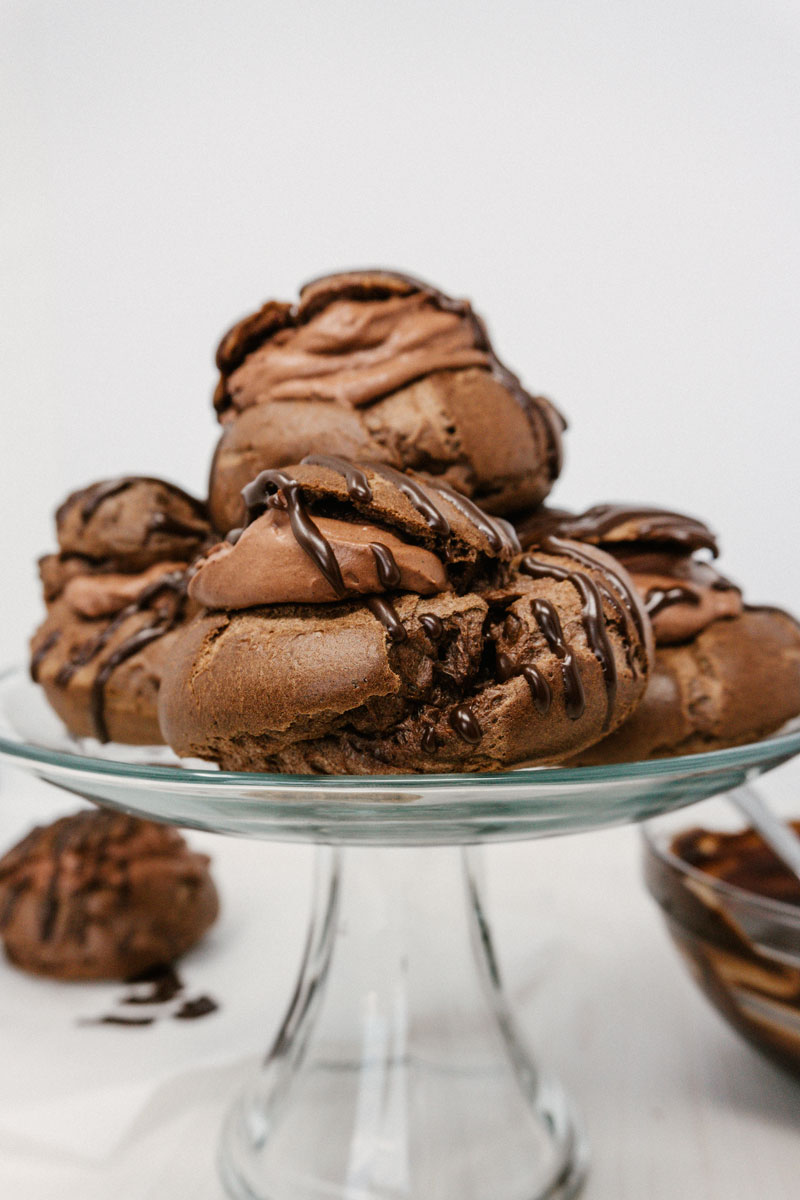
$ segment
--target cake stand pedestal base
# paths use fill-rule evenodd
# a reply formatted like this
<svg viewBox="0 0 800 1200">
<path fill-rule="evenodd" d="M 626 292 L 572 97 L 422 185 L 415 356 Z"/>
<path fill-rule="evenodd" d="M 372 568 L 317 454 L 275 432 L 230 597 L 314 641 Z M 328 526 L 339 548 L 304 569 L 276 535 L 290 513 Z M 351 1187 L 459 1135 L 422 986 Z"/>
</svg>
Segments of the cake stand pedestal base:
<svg viewBox="0 0 800 1200">
<path fill-rule="evenodd" d="M 585 1147 L 572 1107 L 559 1085 L 541 1075 L 513 1022 L 503 990 L 481 893 L 480 850 L 445 847 L 320 847 L 311 923 L 300 976 L 287 1016 L 259 1074 L 229 1114 L 221 1142 L 220 1169 L 228 1194 L 240 1200 L 564 1200 L 578 1192 L 586 1169 Z"/>
</svg>

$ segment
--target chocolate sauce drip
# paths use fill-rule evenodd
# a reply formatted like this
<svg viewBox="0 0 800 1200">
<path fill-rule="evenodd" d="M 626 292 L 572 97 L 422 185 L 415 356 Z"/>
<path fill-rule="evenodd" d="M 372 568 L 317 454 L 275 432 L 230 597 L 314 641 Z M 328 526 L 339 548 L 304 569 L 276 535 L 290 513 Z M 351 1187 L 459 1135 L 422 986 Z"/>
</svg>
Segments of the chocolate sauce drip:
<svg viewBox="0 0 800 1200">
<path fill-rule="evenodd" d="M 207 520 L 207 510 L 204 503 L 176 485 L 154 477 L 142 476 L 124 476 L 100 483 L 73 494 L 56 511 L 56 522 L 59 523 L 75 502 L 82 502 L 81 514 L 84 521 L 88 521 L 105 500 L 140 482 L 161 486 L 171 493 L 183 499 L 203 520 Z"/>
<path fill-rule="evenodd" d="M 520 670 L 508 655 L 501 651 L 496 655 L 496 678 L 501 684 L 519 673 L 524 678 L 530 690 L 535 709 L 542 715 L 546 715 L 549 711 L 552 703 L 552 691 L 548 682 L 534 665 L 524 665 Z"/>
<path fill-rule="evenodd" d="M 109 742 L 109 735 L 105 717 L 105 690 L 111 676 L 118 666 L 153 642 L 162 637 L 171 626 L 171 621 L 144 628 L 132 635 L 116 648 L 98 670 L 93 681 L 90 696 L 89 713 L 95 735 L 101 743 Z"/>
<path fill-rule="evenodd" d="M 306 508 L 300 483 L 280 469 L 269 469 L 260 473 L 255 480 L 241 491 L 247 510 L 247 526 L 251 523 L 272 504 L 276 507 L 285 507 L 288 513 L 293 534 L 300 547 L 311 560 L 326 580 L 338 598 L 343 598 L 347 592 L 336 557 L 330 544 L 311 518 Z M 274 503 L 275 493 L 283 499 Z"/>
<path fill-rule="evenodd" d="M 443 638 L 445 631 L 444 623 L 436 614 L 425 614 L 419 617 L 421 627 L 432 642 L 437 643 Z"/>
<path fill-rule="evenodd" d="M 180 570 L 166 574 L 143 589 L 135 601 L 123 608 L 96 637 L 83 644 L 58 672 L 54 682 L 59 686 L 66 686 L 78 670 L 92 661 L 105 647 L 120 627 L 132 617 L 144 611 L 162 595 L 172 593 L 176 597 L 170 614 L 155 613 L 152 622 L 133 633 L 119 645 L 97 671 L 92 686 L 89 711 L 95 736 L 103 743 L 109 740 L 104 714 L 106 686 L 115 669 L 128 658 L 176 627 L 184 614 L 190 571 Z"/>
<path fill-rule="evenodd" d="M 148 537 L 157 533 L 162 533 L 203 542 L 210 534 L 207 525 L 199 525 L 183 521 L 173 515 L 163 512 L 156 512 L 152 516 L 148 525 Z"/>
<path fill-rule="evenodd" d="M 568 571 L 554 564 L 537 560 L 531 556 L 525 556 L 520 565 L 520 571 L 534 578 L 550 578 L 571 583 L 580 594 L 582 602 L 582 620 L 589 648 L 597 659 L 603 672 L 607 701 L 604 729 L 610 724 L 617 695 L 618 679 L 615 657 L 608 637 L 604 612 L 598 588 L 589 576 L 579 571 Z"/>
<path fill-rule="evenodd" d="M 482 740 L 483 731 L 471 707 L 466 704 L 460 704 L 451 710 L 448 717 L 451 727 L 462 740 L 471 745 L 476 745 Z"/>
<path fill-rule="evenodd" d="M 219 1005 L 211 997 L 205 995 L 186 1001 L 174 1015 L 175 1019 L 184 1020 L 197 1019 L 210 1014 L 218 1010 Z"/>
<path fill-rule="evenodd" d="M 675 544 L 688 551 L 707 549 L 716 557 L 719 548 L 715 535 L 702 521 L 683 514 L 651 507 L 619 504 L 596 505 L 577 516 L 563 510 L 546 509 L 524 521 L 524 536 L 528 545 L 543 544 L 543 539 L 553 535 L 600 543 L 606 542 L 615 549 L 629 542 L 649 541 L 667 544 Z M 625 542 L 609 539 L 610 535 L 628 523 L 634 523 L 636 528 Z"/>
<path fill-rule="evenodd" d="M 700 605 L 700 597 L 693 591 L 687 588 L 679 586 L 675 586 L 668 589 L 654 588 L 648 592 L 645 599 L 648 615 L 652 618 L 671 606 L 678 604 L 687 604 L 695 606 Z"/>
<path fill-rule="evenodd" d="M 119 612 L 99 634 L 82 644 L 74 654 L 62 666 L 56 675 L 54 681 L 57 686 L 66 687 L 78 670 L 93 660 L 105 646 L 119 628 L 132 616 L 139 610 L 135 602 L 128 605 Z"/>
<path fill-rule="evenodd" d="M 535 666 L 527 665 L 522 668 L 522 674 L 529 687 L 535 709 L 542 715 L 546 715 L 550 710 L 552 703 L 552 691 L 548 682 Z"/>
<path fill-rule="evenodd" d="M 378 620 L 382 623 L 387 630 L 390 640 L 394 643 L 401 643 L 407 640 L 408 634 L 394 607 L 389 600 L 382 596 L 373 595 L 365 597 L 364 603 Z"/>
<path fill-rule="evenodd" d="M 433 723 L 424 723 L 420 744 L 423 751 L 428 754 L 435 754 L 438 750 L 440 745 L 438 736 Z"/>
<path fill-rule="evenodd" d="M 39 672 L 41 665 L 48 653 L 56 644 L 59 640 L 61 635 L 59 629 L 51 632 L 38 648 L 32 655 L 30 665 L 30 676 L 33 681 L 37 683 L 39 676 Z"/>
<path fill-rule="evenodd" d="M 349 460 L 336 456 L 311 454 L 302 459 L 302 464 L 318 465 L 329 469 L 341 475 L 345 478 L 349 499 L 354 502 L 368 503 L 372 500 L 373 494 L 366 474 L 359 466 Z"/>
<path fill-rule="evenodd" d="M 150 990 L 142 993 L 135 992 L 122 997 L 120 1003 L 124 1005 L 144 1005 L 153 1006 L 170 1004 L 184 989 L 184 984 L 172 963 L 158 965 L 126 980 L 129 985 L 150 984 Z M 187 1020 L 200 1018 L 218 1010 L 220 1005 L 208 995 L 204 994 L 184 1001 L 178 1009 L 171 1014 L 174 1019 Z M 112 1013 L 102 1017 L 79 1022 L 83 1024 L 105 1024 L 129 1026 L 151 1026 L 159 1017 L 154 1015 L 134 1016 L 123 1013 Z"/>
<path fill-rule="evenodd" d="M 186 571 L 175 571 L 164 576 L 145 588 L 132 606 L 134 612 L 142 612 L 160 596 L 172 592 L 176 598 L 171 612 L 165 617 L 156 616 L 153 623 L 135 632 L 119 645 L 101 666 L 94 679 L 90 696 L 90 714 L 96 738 L 101 742 L 107 742 L 109 737 L 105 719 L 105 689 L 115 669 L 125 661 L 175 628 L 180 622 L 184 614 L 190 573 Z"/>
<path fill-rule="evenodd" d="M 447 536 L 450 532 L 450 526 L 445 516 L 426 493 L 421 486 L 407 476 L 385 464 L 369 461 L 365 461 L 361 464 L 374 473 L 382 476 L 394 484 L 401 493 L 407 497 L 432 530 L 442 536 Z"/>
<path fill-rule="evenodd" d="M 579 719 L 585 711 L 585 695 L 579 671 L 573 655 L 565 641 L 562 626 L 556 610 L 551 602 L 538 598 L 532 601 L 531 610 L 550 649 L 561 661 L 566 716 L 573 720 Z"/>
<path fill-rule="evenodd" d="M 84 521 L 88 521 L 105 500 L 129 488 L 133 483 L 133 478 L 123 478 L 112 480 L 98 486 L 89 493 L 82 506 L 81 515 Z"/>
<path fill-rule="evenodd" d="M 491 517 L 469 499 L 447 485 L 437 482 L 434 487 L 447 501 L 479 530 L 486 538 L 491 548 L 498 554 L 504 551 L 511 557 L 522 550 L 512 525 L 500 518 Z"/>
<path fill-rule="evenodd" d="M 542 548 L 547 552 L 570 558 L 584 566 L 600 572 L 611 583 L 611 589 L 601 585 L 601 590 L 623 618 L 625 624 L 630 617 L 643 643 L 647 640 L 645 617 L 639 596 L 632 583 L 628 584 L 624 577 L 608 566 L 606 562 L 601 562 L 588 551 L 556 536 L 549 536 L 542 544 Z"/>
<path fill-rule="evenodd" d="M 398 565 L 392 553 L 387 546 L 380 543 L 370 543 L 370 549 L 373 555 L 379 580 L 382 586 L 388 590 L 396 589 L 401 581 L 401 573 Z"/>
<path fill-rule="evenodd" d="M 40 913 L 39 934 L 41 941 L 48 942 L 54 934 L 58 913 L 58 888 L 61 872 L 61 858 L 68 849 L 78 849 L 82 841 L 81 827 L 66 824 L 58 831 L 53 843 L 53 866 L 42 900 Z"/>
<path fill-rule="evenodd" d="M 28 878 L 25 878 L 16 882 L 9 888 L 2 911 L 0 911 L 0 931 L 6 928 L 10 921 L 16 908 L 18 902 L 21 897 L 30 886 Z"/>
</svg>

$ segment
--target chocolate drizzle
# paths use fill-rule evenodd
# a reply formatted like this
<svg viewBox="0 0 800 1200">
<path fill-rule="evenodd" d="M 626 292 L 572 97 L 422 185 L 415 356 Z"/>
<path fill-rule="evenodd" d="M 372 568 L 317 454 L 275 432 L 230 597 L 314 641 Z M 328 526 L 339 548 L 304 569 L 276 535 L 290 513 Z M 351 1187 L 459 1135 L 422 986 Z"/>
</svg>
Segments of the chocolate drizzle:
<svg viewBox="0 0 800 1200">
<path fill-rule="evenodd" d="M 491 548 L 498 554 L 505 551 L 510 557 L 520 552 L 520 544 L 512 526 L 501 518 L 491 517 L 469 499 L 445 484 L 437 483 L 434 487 L 451 505 L 473 524 L 487 540 Z"/>
<path fill-rule="evenodd" d="M 173 515 L 163 512 L 156 512 L 151 517 L 148 527 L 148 537 L 155 534 L 160 533 L 202 542 L 209 538 L 209 530 L 207 524 L 201 525 L 195 524 L 181 520 Z"/>
<path fill-rule="evenodd" d="M 565 641 L 562 627 L 557 611 L 549 601 L 537 597 L 531 604 L 532 612 L 550 649 L 561 661 L 565 708 L 566 714 L 571 720 L 577 720 L 584 714 L 586 705 L 585 695 L 581 678 L 573 653 Z"/>
<path fill-rule="evenodd" d="M 552 691 L 548 682 L 534 665 L 525 665 L 521 672 L 529 687 L 535 708 L 541 715 L 545 715 L 549 712 L 552 702 Z"/>
<path fill-rule="evenodd" d="M 100 742 L 107 742 L 109 737 L 105 719 L 105 689 L 115 669 L 123 662 L 176 627 L 184 616 L 187 589 L 191 571 L 179 570 L 167 573 L 144 588 L 136 600 L 122 609 L 98 635 L 83 644 L 61 668 L 57 673 L 54 681 L 57 686 L 66 687 L 78 670 L 93 661 L 128 620 L 146 610 L 165 594 L 171 594 L 175 597 L 169 612 L 155 611 L 150 624 L 138 629 L 120 644 L 100 666 L 95 676 L 91 690 L 89 712 L 94 734 Z M 37 670 L 44 655 L 42 654 L 37 665 Z"/>
<path fill-rule="evenodd" d="M 131 985 L 146 984 L 150 986 L 148 991 L 130 993 L 122 998 L 121 1003 L 127 1005 L 147 1005 L 168 1003 L 183 991 L 184 985 L 172 963 L 159 965 L 128 979 L 127 983 Z"/>
<path fill-rule="evenodd" d="M 467 744 L 476 745 L 480 742 L 483 736 L 483 731 L 472 708 L 467 704 L 462 703 L 452 709 L 448 715 L 449 722 L 455 733 Z"/>
<path fill-rule="evenodd" d="M 401 581 L 401 573 L 398 565 L 389 548 L 381 543 L 371 543 L 370 548 L 375 562 L 377 574 L 381 585 L 388 590 L 396 589 Z"/>
<path fill-rule="evenodd" d="M 546 715 L 550 710 L 552 703 L 552 690 L 547 680 L 534 665 L 525 665 L 519 669 L 515 663 L 505 652 L 498 652 L 496 656 L 496 679 L 501 683 L 519 674 L 524 678 L 529 688 L 535 709 L 542 715 Z"/>
<path fill-rule="evenodd" d="M 648 615 L 652 618 L 672 606 L 678 604 L 688 604 L 699 607 L 700 598 L 697 593 L 688 588 L 680 586 L 674 586 L 668 589 L 654 588 L 647 593 L 645 600 Z"/>
<path fill-rule="evenodd" d="M 184 500 L 204 522 L 208 519 L 205 504 L 176 485 L 154 477 L 142 476 L 123 476 L 93 485 L 69 496 L 56 512 L 56 524 L 61 522 L 70 508 L 76 503 L 81 503 L 81 516 L 84 521 L 88 521 L 104 501 L 139 483 L 145 483 L 159 486 Z"/>
<path fill-rule="evenodd" d="M 439 642 L 444 636 L 445 630 L 444 624 L 440 617 L 434 614 L 424 614 L 419 618 L 422 628 L 430 640 L 435 643 Z"/>
<path fill-rule="evenodd" d="M 690 552 L 707 548 L 715 558 L 719 550 L 715 534 L 702 521 L 684 514 L 652 507 L 621 504 L 604 504 L 595 506 L 578 515 L 561 510 L 544 508 L 528 517 L 519 528 L 526 546 L 542 545 L 545 538 L 554 535 L 599 544 L 649 542 L 665 545 L 673 545 Z M 623 540 L 616 535 L 627 525 L 635 526 Z"/>
<path fill-rule="evenodd" d="M 365 605 L 387 630 L 390 641 L 397 643 L 406 642 L 408 634 L 391 602 L 383 596 L 369 595 L 364 598 Z"/>
<path fill-rule="evenodd" d="M 347 592 L 336 557 L 331 546 L 309 515 L 304 502 L 301 484 L 283 471 L 278 469 L 269 469 L 260 473 L 255 480 L 241 491 L 247 510 L 247 526 L 251 523 L 269 507 L 285 508 L 288 513 L 293 534 L 300 547 L 316 566 L 338 598 L 344 598 Z"/>
<path fill-rule="evenodd" d="M 610 567 L 607 562 L 601 562 L 586 548 L 580 548 L 571 542 L 555 536 L 549 536 L 542 544 L 542 548 L 547 552 L 570 558 L 584 566 L 600 572 L 612 584 L 611 589 L 601 584 L 600 589 L 626 622 L 627 618 L 631 619 L 642 641 L 646 641 L 646 619 L 638 593 L 633 586 L 628 584 L 625 578 Z"/>
<path fill-rule="evenodd" d="M 134 1016 L 123 1014 L 115 1014 L 111 1013 L 98 1018 L 93 1018 L 81 1020 L 78 1024 L 85 1025 L 109 1025 L 127 1027 L 144 1027 L 154 1025 L 156 1018 L 150 1015 L 138 1016 Z"/>
<path fill-rule="evenodd" d="M 345 477 L 349 499 L 353 502 L 359 501 L 368 504 L 374 496 L 365 472 L 356 464 L 349 460 L 337 456 L 312 454 L 302 458 L 302 464 L 318 465 L 331 470 Z"/>
<path fill-rule="evenodd" d="M 419 484 L 404 474 L 385 464 L 365 460 L 362 464 L 374 473 L 382 476 L 395 485 L 398 490 L 408 498 L 432 530 L 442 536 L 449 536 L 451 526 L 444 515 Z"/>
<path fill-rule="evenodd" d="M 420 743 L 423 751 L 427 754 L 435 754 L 438 750 L 440 745 L 438 736 L 433 724 L 429 722 L 424 722 Z"/>
<path fill-rule="evenodd" d="M 569 571 L 554 564 L 537 560 L 531 556 L 527 556 L 520 562 L 520 571 L 534 578 L 550 578 L 572 584 L 580 594 L 582 602 L 582 620 L 589 648 L 600 663 L 606 688 L 607 702 L 604 729 L 609 725 L 615 704 L 618 680 L 615 658 L 608 636 L 605 619 L 598 587 L 588 575 L 579 571 Z M 580 707 L 579 717 L 583 712 L 573 680 L 570 684 L 572 691 L 571 707 L 576 711 Z M 556 648 L 557 641 L 564 638 L 559 634 L 553 642 L 539 620 L 540 627 L 552 649 L 564 657 Z M 565 696 L 567 677 L 565 667 Z"/>
<path fill-rule="evenodd" d="M 48 653 L 57 643 L 61 636 L 59 630 L 54 630 L 48 635 L 37 649 L 32 655 L 30 665 L 30 677 L 34 682 L 38 682 L 39 670 L 41 665 Z"/>
</svg>

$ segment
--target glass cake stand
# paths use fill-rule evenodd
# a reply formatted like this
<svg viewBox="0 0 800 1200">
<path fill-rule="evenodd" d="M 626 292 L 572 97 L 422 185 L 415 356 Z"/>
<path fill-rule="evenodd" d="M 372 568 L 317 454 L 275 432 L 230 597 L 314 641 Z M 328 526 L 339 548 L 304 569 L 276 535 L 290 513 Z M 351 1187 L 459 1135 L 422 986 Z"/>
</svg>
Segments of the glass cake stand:
<svg viewBox="0 0 800 1200">
<path fill-rule="evenodd" d="M 301 972 L 285 1018 L 261 1069 L 227 1118 L 220 1146 L 220 1171 L 229 1194 L 239 1200 L 559 1200 L 575 1195 L 584 1177 L 587 1153 L 574 1108 L 558 1083 L 540 1071 L 516 1027 L 503 988 L 483 897 L 480 846 L 491 841 L 538 838 L 642 819 L 739 786 L 800 753 L 799 727 L 752 745 L 669 760 L 578 769 L 531 768 L 483 775 L 320 777 L 230 773 L 181 764 L 164 750 L 142 750 L 72 741 L 21 670 L 0 675 L 0 758 L 94 802 L 172 824 L 249 837 L 313 842 L 319 846 L 315 893 Z"/>
</svg>

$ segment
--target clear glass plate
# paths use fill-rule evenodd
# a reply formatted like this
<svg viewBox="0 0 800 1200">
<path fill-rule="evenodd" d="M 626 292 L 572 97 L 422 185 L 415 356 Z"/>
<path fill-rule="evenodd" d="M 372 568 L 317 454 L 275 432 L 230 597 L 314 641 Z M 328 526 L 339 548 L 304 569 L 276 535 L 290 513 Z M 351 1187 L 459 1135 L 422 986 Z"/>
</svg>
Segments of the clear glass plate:
<svg viewBox="0 0 800 1200">
<path fill-rule="evenodd" d="M 487 774 L 344 776 L 307 776 L 220 772 L 208 764 L 182 763 L 165 748 L 134 748 L 72 739 L 49 708 L 42 692 L 18 667 L 0 674 L 0 758 L 67 790 L 107 805 L 188 827 L 268 839 L 307 840 L 328 843 L 411 844 L 462 844 L 486 840 L 530 838 L 586 830 L 616 823 L 636 821 L 729 790 L 779 765 L 800 751 L 800 723 L 758 743 L 696 755 L 655 761 L 582 768 L 527 768 Z"/>
</svg>

